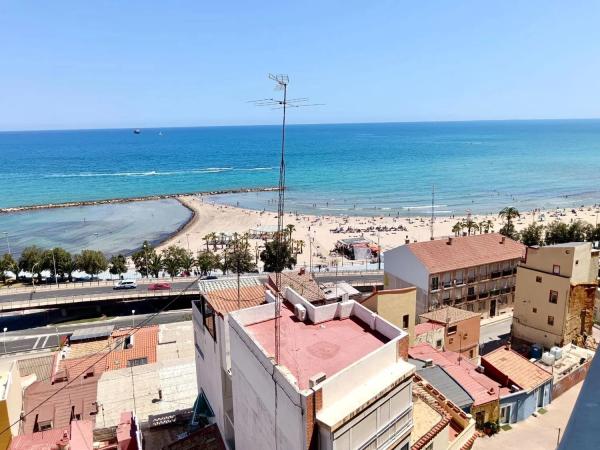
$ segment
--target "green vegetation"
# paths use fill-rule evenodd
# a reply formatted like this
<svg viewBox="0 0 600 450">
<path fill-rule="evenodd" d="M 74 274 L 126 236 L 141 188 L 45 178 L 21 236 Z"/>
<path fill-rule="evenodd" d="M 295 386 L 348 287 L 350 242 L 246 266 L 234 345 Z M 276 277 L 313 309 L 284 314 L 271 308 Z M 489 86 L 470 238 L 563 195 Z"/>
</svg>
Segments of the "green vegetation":
<svg viewBox="0 0 600 450">
<path fill-rule="evenodd" d="M 18 263 L 14 259 L 11 254 L 6 253 L 0 259 L 0 279 L 4 285 L 8 281 L 5 273 L 9 271 L 14 273 L 18 273 Z"/>
<path fill-rule="evenodd" d="M 108 262 L 106 258 L 102 252 L 95 250 L 83 250 L 80 254 L 75 256 L 75 264 L 78 269 L 84 271 L 93 278 L 101 272 L 107 270 L 108 266 Z"/>
<path fill-rule="evenodd" d="M 251 253 L 247 235 L 239 236 L 235 232 L 233 240 L 228 243 L 227 247 L 224 251 L 223 257 L 222 268 L 224 272 L 230 271 L 237 274 L 250 272 L 255 270 L 256 268 L 253 257 Z"/>
<path fill-rule="evenodd" d="M 127 272 L 127 268 L 126 259 L 124 255 L 120 254 L 119 255 L 115 255 L 110 258 L 109 263 L 109 272 L 114 275 L 118 275 L 120 279 L 121 274 Z"/>
<path fill-rule="evenodd" d="M 201 275 L 207 275 L 214 270 L 221 268 L 221 262 L 220 257 L 208 250 L 198 252 L 196 263 Z"/>
<path fill-rule="evenodd" d="M 294 256 L 290 242 L 287 239 L 282 241 L 274 240 L 266 243 L 265 248 L 260 254 L 260 258 L 264 265 L 264 271 L 269 272 L 279 272 L 285 269 L 293 269 L 297 262 L 296 257 Z"/>
<path fill-rule="evenodd" d="M 500 230 L 499 232 L 503 235 L 513 239 L 517 238 L 517 233 L 515 232 L 515 228 L 513 220 L 520 217 L 520 213 L 516 208 L 512 207 L 505 207 L 499 212 L 499 216 L 506 221 L 506 222 Z"/>
</svg>

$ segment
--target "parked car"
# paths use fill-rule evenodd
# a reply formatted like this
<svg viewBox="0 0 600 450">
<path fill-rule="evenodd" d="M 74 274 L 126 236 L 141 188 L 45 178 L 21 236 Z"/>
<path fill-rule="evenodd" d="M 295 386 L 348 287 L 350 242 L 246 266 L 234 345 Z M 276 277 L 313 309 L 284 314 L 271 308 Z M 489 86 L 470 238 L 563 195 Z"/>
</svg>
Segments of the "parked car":
<svg viewBox="0 0 600 450">
<path fill-rule="evenodd" d="M 202 277 L 201 276 L 201 280 L 211 280 L 218 279 L 218 277 L 214 275 L 207 275 Z"/>
<path fill-rule="evenodd" d="M 171 289 L 171 285 L 170 283 L 162 282 L 158 282 L 160 283 L 155 283 L 148 285 L 148 290 L 152 291 L 165 290 L 169 290 Z"/>
<path fill-rule="evenodd" d="M 135 280 L 120 280 L 114 285 L 113 289 L 117 290 L 122 289 L 133 289 L 137 288 L 137 284 Z"/>
</svg>

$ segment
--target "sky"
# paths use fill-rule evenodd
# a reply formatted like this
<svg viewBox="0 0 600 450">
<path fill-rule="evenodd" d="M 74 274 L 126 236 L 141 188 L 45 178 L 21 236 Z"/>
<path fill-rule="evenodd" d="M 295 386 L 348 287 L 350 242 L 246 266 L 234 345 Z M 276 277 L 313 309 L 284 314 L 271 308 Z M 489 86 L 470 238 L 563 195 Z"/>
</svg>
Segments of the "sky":
<svg viewBox="0 0 600 450">
<path fill-rule="evenodd" d="M 277 124 L 279 112 L 253 106 L 248 100 L 278 96 L 267 76 L 271 72 L 290 75 L 290 97 L 309 97 L 311 102 L 324 105 L 291 110 L 290 123 L 384 122 L 552 118 L 599 118 L 600 110 L 600 1 L 449 1 L 355 0 L 333 1 L 166 1 L 162 0 L 94 1 L 64 0 L 59 1 L 3 0 L 0 4 L 0 130 L 15 130 Z"/>
</svg>

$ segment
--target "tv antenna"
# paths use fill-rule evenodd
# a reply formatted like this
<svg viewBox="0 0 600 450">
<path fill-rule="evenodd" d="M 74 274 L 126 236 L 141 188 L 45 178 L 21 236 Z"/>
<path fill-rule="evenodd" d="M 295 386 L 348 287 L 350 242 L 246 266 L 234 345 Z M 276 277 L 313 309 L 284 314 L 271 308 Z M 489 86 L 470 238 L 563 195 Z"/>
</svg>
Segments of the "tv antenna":
<svg viewBox="0 0 600 450">
<path fill-rule="evenodd" d="M 304 106 L 316 106 L 319 104 L 307 104 L 308 98 L 297 98 L 287 99 L 287 93 L 289 82 L 289 76 L 282 74 L 269 74 L 269 79 L 276 83 L 275 89 L 279 91 L 283 91 L 283 98 L 279 99 L 273 98 L 249 101 L 256 106 L 262 106 L 271 107 L 272 110 L 282 109 L 282 122 L 278 193 L 278 210 L 277 215 L 278 219 L 277 232 L 275 236 L 276 246 L 276 288 L 277 290 L 275 302 L 275 362 L 278 366 L 280 362 L 280 327 L 281 305 L 283 301 L 281 276 L 281 272 L 284 268 L 285 263 L 283 260 L 283 248 L 286 244 L 284 236 L 285 176 L 286 176 L 285 151 L 286 113 L 287 108 L 296 108 Z"/>
<path fill-rule="evenodd" d="M 432 185 L 432 198 L 431 213 L 430 234 L 430 240 L 434 240 L 434 232 L 435 212 L 435 207 L 434 203 L 435 195 L 435 185 Z"/>
</svg>

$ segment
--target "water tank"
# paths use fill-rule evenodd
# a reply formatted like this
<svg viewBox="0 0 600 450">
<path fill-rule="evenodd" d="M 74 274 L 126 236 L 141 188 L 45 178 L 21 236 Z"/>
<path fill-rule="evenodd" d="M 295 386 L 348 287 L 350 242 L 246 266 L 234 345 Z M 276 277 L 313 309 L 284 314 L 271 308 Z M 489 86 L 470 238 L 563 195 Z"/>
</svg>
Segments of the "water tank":
<svg viewBox="0 0 600 450">
<path fill-rule="evenodd" d="M 550 353 L 554 354 L 555 360 L 558 360 L 562 358 L 562 348 L 555 346 L 550 349 Z"/>
<path fill-rule="evenodd" d="M 555 362 L 555 358 L 553 354 L 549 352 L 544 352 L 541 359 L 544 364 L 549 366 L 553 366 L 554 362 Z"/>
<path fill-rule="evenodd" d="M 530 356 L 531 358 L 540 359 L 542 356 L 543 350 L 542 346 L 538 344 L 535 344 L 531 346 L 530 352 Z"/>
</svg>

